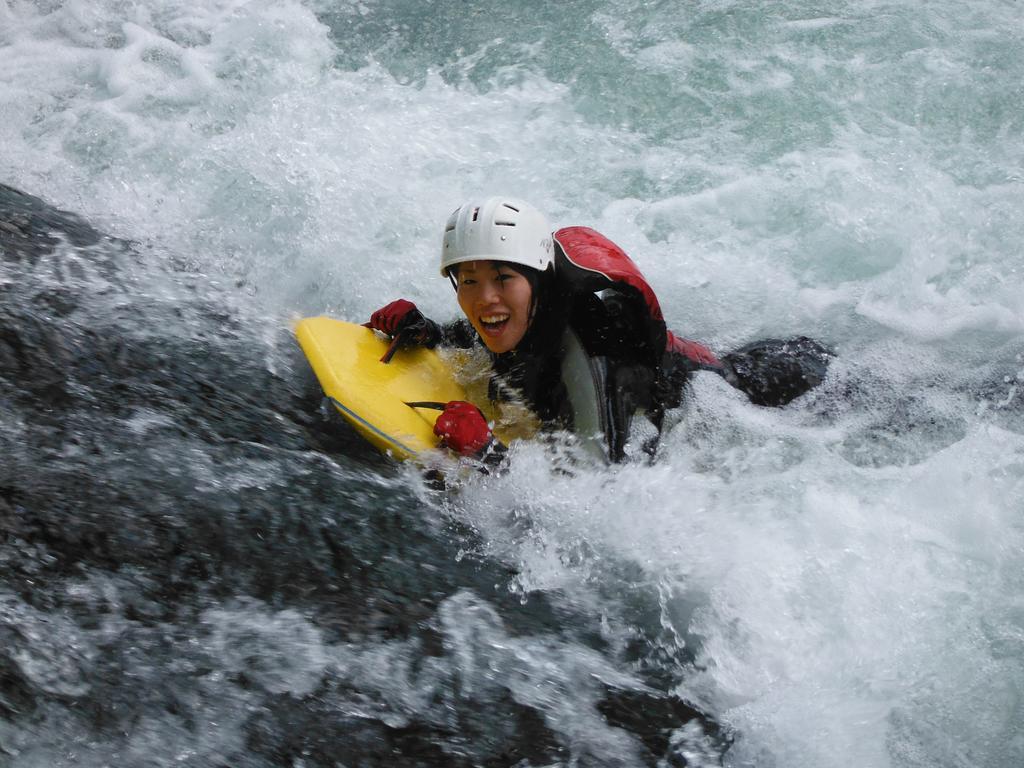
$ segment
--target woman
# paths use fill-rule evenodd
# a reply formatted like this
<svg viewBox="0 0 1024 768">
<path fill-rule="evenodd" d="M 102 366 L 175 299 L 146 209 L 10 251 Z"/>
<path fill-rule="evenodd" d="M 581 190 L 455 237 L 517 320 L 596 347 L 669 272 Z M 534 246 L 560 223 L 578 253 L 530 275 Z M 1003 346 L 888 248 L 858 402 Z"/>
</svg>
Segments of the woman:
<svg viewBox="0 0 1024 768">
<path fill-rule="evenodd" d="M 831 353 L 808 338 L 752 344 L 720 360 L 703 345 L 678 338 L 667 330 L 658 301 L 636 266 L 620 248 L 594 230 L 570 226 L 553 233 L 544 215 L 528 204 L 511 198 L 493 197 L 464 204 L 451 215 L 445 227 L 440 269 L 452 282 L 465 319 L 442 327 L 425 318 L 410 301 L 399 299 L 373 313 L 368 325 L 394 337 L 394 346 L 443 344 L 467 348 L 482 343 L 490 354 L 494 370 L 489 393 L 493 400 L 523 399 L 546 426 L 572 430 L 586 440 L 596 434 L 602 451 L 612 462 L 624 459 L 633 415 L 643 413 L 655 428 L 655 437 L 643 447 L 653 452 L 666 410 L 679 405 L 689 374 L 701 369 L 716 372 L 760 405 L 783 405 L 822 381 Z M 482 412 L 468 402 L 449 402 L 434 427 L 446 447 L 462 455 L 481 457 L 497 447 Z"/>
</svg>

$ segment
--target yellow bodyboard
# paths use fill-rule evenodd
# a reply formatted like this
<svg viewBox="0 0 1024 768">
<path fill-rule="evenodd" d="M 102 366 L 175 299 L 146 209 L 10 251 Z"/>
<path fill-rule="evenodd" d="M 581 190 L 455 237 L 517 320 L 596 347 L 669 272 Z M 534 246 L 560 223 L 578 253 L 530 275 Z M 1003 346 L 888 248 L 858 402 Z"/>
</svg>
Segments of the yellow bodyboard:
<svg viewBox="0 0 1024 768">
<path fill-rule="evenodd" d="M 534 416 L 525 408 L 507 404 L 499 408 L 486 399 L 486 377 L 470 376 L 465 385 L 459 381 L 451 363 L 435 351 L 423 348 L 400 348 L 387 364 L 379 361 L 390 345 L 387 338 L 361 325 L 324 317 L 299 320 L 295 328 L 297 339 L 324 392 L 338 411 L 363 437 L 380 450 L 404 461 L 439 446 L 439 440 L 432 431 L 440 410 L 411 406 L 406 403 L 467 400 L 477 405 L 494 424 L 495 435 L 506 443 L 512 439 L 532 436 L 539 427 Z M 460 365 L 456 355 L 454 365 Z"/>
<path fill-rule="evenodd" d="M 361 435 L 377 448 L 400 459 L 409 459 L 424 451 L 437 448 L 439 441 L 432 431 L 439 411 L 406 405 L 412 402 L 443 402 L 468 399 L 464 387 L 456 381 L 449 367 L 435 351 L 422 348 L 400 349 L 387 364 L 379 361 L 390 346 L 386 338 L 360 325 L 324 317 L 299 320 L 295 330 L 298 341 L 326 395 L 341 414 Z"/>
</svg>

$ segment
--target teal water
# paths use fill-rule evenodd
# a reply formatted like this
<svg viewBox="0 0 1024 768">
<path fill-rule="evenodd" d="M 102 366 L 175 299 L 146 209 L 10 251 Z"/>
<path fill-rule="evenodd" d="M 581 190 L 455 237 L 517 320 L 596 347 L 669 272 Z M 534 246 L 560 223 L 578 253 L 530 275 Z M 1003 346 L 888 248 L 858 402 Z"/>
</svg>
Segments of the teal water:
<svg viewBox="0 0 1024 768">
<path fill-rule="evenodd" d="M 340 676 L 375 717 L 432 721 L 431 692 L 493 703 L 492 686 L 536 713 L 560 747 L 520 765 L 640 765 L 635 736 L 601 718 L 589 692 L 566 706 L 564 693 L 596 679 L 634 685 L 649 672 L 734 735 L 722 761 L 729 766 L 1015 766 L 1024 762 L 1024 12 L 1020 2 L 585 2 L 563 3 L 427 2 L 109 2 L 8 2 L 0 6 L 0 181 L 82 215 L 103 231 L 140 244 L 142 256 L 122 267 L 121 290 L 93 271 L 1 268 L 8 303 L 35 281 L 77 294 L 90 322 L 162 344 L 230 337 L 229 360 L 286 382 L 305 376 L 286 335 L 292 317 L 324 313 L 359 321 L 386 301 L 404 295 L 439 320 L 457 311 L 433 265 L 445 216 L 467 196 L 498 191 L 532 200 L 556 223 L 595 226 L 629 251 L 655 286 L 671 328 L 723 351 L 759 337 L 805 333 L 832 344 L 840 354 L 822 391 L 780 412 L 755 408 L 714 378 L 699 378 L 658 463 L 564 474 L 553 470 L 546 447 L 516 445 L 509 474 L 470 482 L 452 499 L 436 499 L 412 476 L 334 447 L 273 482 L 284 458 L 256 453 L 239 458 L 226 481 L 211 445 L 189 428 L 146 466 L 124 471 L 128 483 L 175 475 L 285 508 L 290 486 L 326 461 L 340 473 L 326 498 L 305 496 L 296 514 L 351 521 L 359 510 L 411 509 L 439 551 L 430 567 L 459 573 L 450 527 L 475 531 L 474 553 L 497 570 L 489 590 L 464 584 L 433 615 L 467 684 L 431 687 L 427 672 L 387 677 L 415 654 L 372 632 L 342 638 L 288 601 L 259 595 L 246 580 L 197 604 L 212 672 L 232 680 L 246 657 L 228 650 L 231 637 L 250 638 L 264 689 L 299 701 Z M 243 682 L 183 693 L 182 714 L 154 715 L 123 737 L 137 765 L 204 764 L 330 765 L 320 754 L 267 758 L 235 711 L 227 731 L 201 730 L 194 721 L 253 703 Z M 89 686 L 58 670 L 40 684 L 51 721 L 4 720 L 0 742 L 13 766 L 116 764 L 114 739 L 99 723 L 91 734 L 70 713 Z M 506 603 L 579 610 L 601 628 L 602 652 L 528 626 Z M 11 445 L 33 442 L 33 405 L 17 401 L 0 417 Z M 7 665 L 29 679 L 51 652 L 27 642 Z M 674 741 L 692 764 L 715 764 L 699 737 L 681 727 Z M 96 628 L 61 621 L 66 642 L 102 647 Z M 1 626 L 24 637 L 31 613 L 10 607 Z M 168 515 L 199 503 L 191 490 L 169 493 Z M 46 318 L 50 310 L 26 297 L 17 317 Z M 252 407 L 284 409 L 234 380 Z M 139 443 L 162 438 L 133 415 Z M 123 669 L 152 673 L 145 660 L 123 659 Z"/>
</svg>

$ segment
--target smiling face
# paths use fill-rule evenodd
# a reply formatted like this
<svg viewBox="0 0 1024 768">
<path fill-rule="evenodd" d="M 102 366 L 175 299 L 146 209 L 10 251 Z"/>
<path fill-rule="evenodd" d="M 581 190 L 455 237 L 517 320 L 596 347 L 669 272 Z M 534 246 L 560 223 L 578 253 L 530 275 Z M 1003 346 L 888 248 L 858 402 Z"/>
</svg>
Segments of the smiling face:
<svg viewBox="0 0 1024 768">
<path fill-rule="evenodd" d="M 530 281 L 526 277 L 503 262 L 493 261 L 473 261 L 459 264 L 456 281 L 458 302 L 462 310 L 491 352 L 498 354 L 514 350 L 529 329 L 532 292 Z"/>
</svg>

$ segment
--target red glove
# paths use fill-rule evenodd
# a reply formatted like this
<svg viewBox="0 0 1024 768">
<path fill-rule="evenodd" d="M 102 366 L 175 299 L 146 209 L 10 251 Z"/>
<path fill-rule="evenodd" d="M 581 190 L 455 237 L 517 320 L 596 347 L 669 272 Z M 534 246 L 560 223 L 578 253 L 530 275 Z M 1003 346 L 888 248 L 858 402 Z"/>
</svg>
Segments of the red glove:
<svg viewBox="0 0 1024 768">
<path fill-rule="evenodd" d="M 436 421 L 433 432 L 442 438 L 442 445 L 463 456 L 479 457 L 492 440 L 492 433 L 482 412 L 473 404 L 463 401 L 450 401 Z"/>
<path fill-rule="evenodd" d="M 413 302 L 403 299 L 398 299 L 375 311 L 371 316 L 368 327 L 381 331 L 391 336 L 395 336 L 407 327 L 422 319 L 422 315 Z"/>
</svg>

